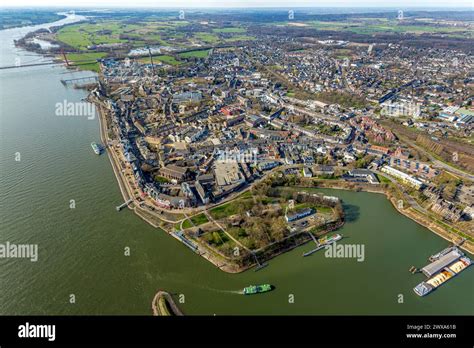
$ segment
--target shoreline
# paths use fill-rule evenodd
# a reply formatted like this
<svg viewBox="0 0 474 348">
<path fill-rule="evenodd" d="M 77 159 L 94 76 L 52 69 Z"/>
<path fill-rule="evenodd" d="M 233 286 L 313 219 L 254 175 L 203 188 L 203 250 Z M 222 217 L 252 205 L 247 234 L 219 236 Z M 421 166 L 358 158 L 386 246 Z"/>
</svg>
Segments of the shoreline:
<svg viewBox="0 0 474 348">
<path fill-rule="evenodd" d="M 392 205 L 397 212 L 424 227 L 450 243 L 455 243 L 450 237 L 450 234 L 432 222 L 427 221 L 416 213 L 412 207 L 405 209 L 400 209 L 386 190 L 382 188 L 378 190 L 367 188 L 362 186 L 358 186 L 354 189 L 340 187 L 337 182 L 329 180 L 324 180 L 326 187 L 314 187 L 317 188 L 324 188 L 344 190 L 354 192 L 358 190 L 371 193 L 383 194 Z M 101 140 L 106 145 L 106 151 L 111 164 L 123 198 L 126 201 L 131 198 L 128 193 L 124 193 L 123 185 L 124 185 L 121 173 L 117 173 L 118 169 L 116 165 L 114 156 L 108 146 L 106 135 L 107 128 L 104 124 L 106 121 L 102 106 L 95 103 L 97 110 L 98 108 Z M 255 263 L 246 267 L 232 267 L 225 262 L 222 264 L 206 250 L 199 243 L 197 254 L 213 264 L 217 268 L 227 273 L 241 273 L 254 267 Z M 158 226 L 145 216 L 139 212 L 134 199 L 128 208 L 134 211 L 136 215 L 155 228 L 159 228 L 166 233 L 179 241 L 177 237 Z M 303 245 L 310 241 L 310 238 L 289 248 L 281 251 L 270 257 L 267 261 L 273 258 Z M 474 254 L 474 245 L 467 240 L 459 247 L 470 254 Z M 134 208 L 129 207 L 133 204 Z"/>
<path fill-rule="evenodd" d="M 117 160 L 108 145 L 106 131 L 107 131 L 106 122 L 106 117 L 101 105 L 97 102 L 93 102 L 97 109 L 99 116 L 99 122 L 101 142 L 106 145 L 105 148 L 121 193 L 122 197 L 125 201 L 132 199 L 132 201 L 127 207 L 133 211 L 137 216 L 152 226 L 161 230 L 181 243 L 178 237 L 152 222 L 150 219 L 143 215 L 142 210 L 137 204 L 126 188 L 123 187 L 127 185 L 123 181 L 122 173 L 119 172 Z M 215 256 L 210 253 L 209 249 L 202 246 L 201 243 L 195 243 L 197 246 L 197 250 L 196 254 L 208 261 L 223 272 L 234 274 L 241 273 L 257 266 L 255 262 L 246 266 L 239 266 L 235 264 L 229 264 L 227 260 L 220 260 L 223 256 Z M 265 263 L 275 257 L 304 245 L 312 240 L 309 236 L 305 236 L 295 244 L 285 247 L 281 250 L 271 255 L 262 262 Z M 321 231 L 320 235 L 322 235 L 335 231 L 344 225 L 344 222 L 337 224 L 337 228 L 332 228 L 330 227 Z"/>
<path fill-rule="evenodd" d="M 443 230 L 439 226 L 434 224 L 434 222 L 424 221 L 424 219 L 416 213 L 414 208 L 410 207 L 406 209 L 402 209 L 398 207 L 396 203 L 389 194 L 386 190 L 382 189 L 382 191 L 366 189 L 365 187 L 360 186 L 356 188 L 361 191 L 370 193 L 383 194 L 392 205 L 397 212 L 413 221 L 426 228 L 440 237 L 451 243 L 454 243 L 450 237 L 450 233 Z M 474 246 L 470 241 L 466 240 L 459 248 L 473 255 L 474 255 Z M 326 187 L 314 187 L 317 188 L 324 188 L 340 190 L 344 190 L 354 192 L 354 190 L 337 186 L 338 185 L 330 185 Z"/>
<path fill-rule="evenodd" d="M 354 189 L 340 187 L 337 182 L 330 180 L 325 180 L 324 183 L 329 185 L 322 187 L 314 187 L 317 188 L 324 188 L 344 190 L 354 192 L 358 190 L 365 192 L 372 193 L 383 194 L 389 200 L 393 207 L 397 212 L 431 231 L 448 242 L 453 243 L 449 233 L 443 230 L 438 226 L 433 224 L 419 216 L 411 207 L 405 210 L 399 209 L 396 204 L 385 189 L 378 190 L 367 188 L 362 186 L 358 186 Z M 116 160 L 108 146 L 106 135 L 107 128 L 104 123 L 106 123 L 105 115 L 101 106 L 94 102 L 98 110 L 99 118 L 101 141 L 107 145 L 105 148 L 112 167 L 122 195 L 125 201 L 131 198 L 123 187 L 125 185 L 122 176 L 118 171 Z M 233 267 L 226 262 L 222 263 L 216 256 L 210 255 L 209 251 L 197 243 L 198 249 L 197 255 L 212 263 L 212 264 L 223 272 L 235 274 L 244 272 L 256 266 L 255 263 L 246 267 Z M 134 200 L 128 207 L 140 218 L 154 227 L 162 230 L 170 236 L 178 240 L 179 239 L 153 222 L 141 213 Z M 289 248 L 281 251 L 270 257 L 267 261 L 284 253 L 308 243 L 310 238 Z M 466 241 L 459 247 L 469 253 L 474 255 L 474 246 L 468 241 Z M 131 208 L 132 203 L 134 207 Z"/>
<path fill-rule="evenodd" d="M 126 207 L 131 210 L 140 218 L 154 227 L 161 230 L 165 233 L 179 241 L 182 244 L 178 238 L 153 222 L 141 212 L 142 209 L 136 206 L 135 200 L 131 197 L 126 189 L 124 189 L 125 184 L 117 166 L 118 166 L 117 160 L 112 152 L 109 148 L 107 140 L 106 131 L 107 131 L 105 114 L 102 109 L 102 106 L 95 102 L 94 103 L 99 115 L 99 122 L 101 142 L 106 145 L 105 149 L 114 173 L 114 175 L 118 183 L 121 194 L 125 202 L 132 198 L 132 202 Z M 227 273 L 240 273 L 254 266 L 242 269 L 228 266 L 226 262 L 222 263 L 216 257 L 212 255 L 199 244 L 198 245 L 198 252 L 194 252 L 198 255 L 202 257 L 213 264 L 217 268 Z M 130 206 L 133 205 L 133 208 Z"/>
<path fill-rule="evenodd" d="M 431 221 L 426 221 L 427 217 L 420 216 L 413 207 L 405 209 L 398 208 L 386 190 L 379 191 L 373 190 L 358 186 L 357 189 L 364 192 L 377 193 L 385 194 L 386 198 L 391 202 L 393 207 L 401 214 L 428 229 L 449 242 L 454 243 L 450 237 L 451 233 L 444 230 L 443 228 Z M 116 167 L 119 165 L 106 144 L 105 149 L 112 167 L 122 195 L 125 201 L 132 199 L 133 208 L 128 205 L 127 207 L 135 212 L 138 216 L 151 225 L 156 228 L 163 229 L 138 212 L 139 207 L 127 191 L 120 172 L 118 173 L 120 167 Z M 102 123 L 106 121 L 103 113 L 102 106 L 95 102 L 93 103 L 98 111 L 99 118 L 100 135 L 102 143 L 107 144 L 106 132 L 108 128 Z M 29 27 L 33 28 L 56 23 L 69 18 L 69 16 L 64 12 L 56 14 L 64 16 L 64 17 L 52 22 L 44 22 L 31 25 L 21 26 L 15 26 L 1 29 L 1 31 L 19 29 Z M 460 248 L 474 255 L 474 244 L 467 239 Z M 336 185 L 330 185 L 325 188 L 348 190 L 346 191 L 355 191 L 351 189 L 340 187 Z M 216 267 L 221 268 L 216 262 L 210 260 Z M 21 37 L 24 37 L 36 30 L 32 30 Z M 72 23 L 64 23 L 58 26 L 63 26 Z M 40 55 L 47 56 L 43 51 Z M 233 198 L 228 200 L 232 201 Z M 164 230 L 166 233 L 171 234 Z M 245 268 L 243 271 L 249 268 Z"/>
</svg>

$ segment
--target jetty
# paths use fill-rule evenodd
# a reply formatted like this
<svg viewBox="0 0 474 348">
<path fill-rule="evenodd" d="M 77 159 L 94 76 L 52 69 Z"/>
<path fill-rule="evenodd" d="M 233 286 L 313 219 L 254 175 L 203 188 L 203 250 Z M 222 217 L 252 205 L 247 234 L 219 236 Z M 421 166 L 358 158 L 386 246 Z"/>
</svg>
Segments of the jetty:
<svg viewBox="0 0 474 348">
<path fill-rule="evenodd" d="M 152 302 L 152 310 L 154 316 L 182 316 L 184 315 L 178 307 L 174 301 L 172 297 L 167 291 L 159 290 L 155 295 Z"/>
<path fill-rule="evenodd" d="M 316 244 L 316 248 L 309 251 L 303 254 L 303 256 L 308 256 L 324 247 L 324 245 L 321 245 L 317 239 L 314 236 L 311 232 L 308 232 L 308 233 L 315 243 Z"/>
<path fill-rule="evenodd" d="M 119 211 L 123 208 L 127 206 L 134 200 L 130 199 L 120 205 L 116 207 L 116 210 Z"/>
<path fill-rule="evenodd" d="M 325 240 L 321 243 L 315 238 L 311 232 L 308 232 L 315 243 L 316 243 L 317 247 L 307 252 L 303 253 L 303 257 L 309 256 L 310 255 L 331 244 L 342 239 L 342 235 L 337 234 L 330 238 Z"/>
<path fill-rule="evenodd" d="M 256 252 L 252 252 L 252 254 L 257 264 L 257 266 L 255 270 L 256 271 L 258 271 L 268 266 L 268 263 L 260 263 L 255 253 Z"/>
</svg>

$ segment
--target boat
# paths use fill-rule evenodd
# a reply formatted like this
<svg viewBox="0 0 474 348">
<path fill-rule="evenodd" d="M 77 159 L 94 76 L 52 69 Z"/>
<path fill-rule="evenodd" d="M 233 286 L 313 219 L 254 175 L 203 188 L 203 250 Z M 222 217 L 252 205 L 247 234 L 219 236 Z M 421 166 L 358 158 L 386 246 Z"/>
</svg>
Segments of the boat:
<svg viewBox="0 0 474 348">
<path fill-rule="evenodd" d="M 342 240 L 342 235 L 338 234 L 336 234 L 328 238 L 325 238 L 321 244 L 328 245 L 340 240 L 341 238 Z"/>
<path fill-rule="evenodd" d="M 322 249 L 328 245 L 329 245 L 342 239 L 342 235 L 338 234 L 336 234 L 332 236 L 331 237 L 322 239 L 321 243 L 317 241 L 317 245 L 318 244 L 316 248 L 304 253 L 303 254 L 304 257 L 308 256 L 321 249 Z"/>
<path fill-rule="evenodd" d="M 243 289 L 243 293 L 244 295 L 248 295 L 262 293 L 267 292 L 273 290 L 273 289 L 272 285 L 268 284 L 265 284 L 261 285 L 251 285 Z"/>
<path fill-rule="evenodd" d="M 195 252 L 198 252 L 198 247 L 186 237 L 182 231 L 175 231 L 170 233 L 174 236 L 189 248 Z"/>
<path fill-rule="evenodd" d="M 440 272 L 435 275 L 426 281 L 419 284 L 413 289 L 416 294 L 420 296 L 424 296 L 428 294 L 467 268 L 473 263 L 468 257 L 463 256 Z"/>
<path fill-rule="evenodd" d="M 433 262 L 440 259 L 443 256 L 447 254 L 456 248 L 454 247 L 449 247 L 435 254 L 430 256 L 428 260 L 431 262 Z"/>
<path fill-rule="evenodd" d="M 100 155 L 102 150 L 100 146 L 97 143 L 93 142 L 92 141 L 91 146 L 95 154 Z"/>
<path fill-rule="evenodd" d="M 424 296 L 431 292 L 434 288 L 430 285 L 425 282 L 423 282 L 419 284 L 414 288 L 414 292 L 419 296 Z"/>
</svg>

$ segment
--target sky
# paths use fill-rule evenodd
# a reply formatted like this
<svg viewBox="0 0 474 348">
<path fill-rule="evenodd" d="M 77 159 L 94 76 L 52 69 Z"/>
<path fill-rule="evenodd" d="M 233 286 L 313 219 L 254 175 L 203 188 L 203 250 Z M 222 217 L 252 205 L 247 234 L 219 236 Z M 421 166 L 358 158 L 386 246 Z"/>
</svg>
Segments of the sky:
<svg viewBox="0 0 474 348">
<path fill-rule="evenodd" d="M 223 8 L 280 7 L 288 9 L 300 7 L 389 7 L 397 8 L 420 7 L 439 7 L 448 8 L 460 7 L 473 9 L 473 0 L 362 0 L 173 0 L 169 1 L 157 0 L 57 0 L 16 0 L 12 3 L 2 5 L 5 6 L 39 6 L 77 7 L 145 7 L 168 8 L 203 8 L 207 7 L 216 8 Z"/>
</svg>

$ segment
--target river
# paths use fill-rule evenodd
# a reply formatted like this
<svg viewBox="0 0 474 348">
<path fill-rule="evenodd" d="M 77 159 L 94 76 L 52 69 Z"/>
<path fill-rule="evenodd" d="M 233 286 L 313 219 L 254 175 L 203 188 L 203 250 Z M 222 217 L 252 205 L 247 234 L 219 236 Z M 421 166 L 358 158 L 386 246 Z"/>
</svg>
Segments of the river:
<svg viewBox="0 0 474 348">
<path fill-rule="evenodd" d="M 447 242 L 414 222 L 397 213 L 383 195 L 330 190 L 324 191 L 343 198 L 349 220 L 340 231 L 346 238 L 340 243 L 364 244 L 366 260 L 326 258 L 323 250 L 304 259 L 301 254 L 312 246 L 306 245 L 271 260 L 269 266 L 257 272 L 252 270 L 236 275 L 224 273 L 163 232 L 150 226 L 127 209 L 117 212 L 114 207 L 123 201 L 107 155 L 95 156 L 89 144 L 100 139 L 98 120 L 85 117 L 60 117 L 55 115 L 55 105 L 64 101 L 77 102 L 86 96 L 85 91 L 66 88 L 60 83 L 60 79 L 92 75 L 88 72 L 71 72 L 61 66 L 38 66 L 26 68 L 0 71 L 0 145 L 0 242 L 38 244 L 39 258 L 36 263 L 26 259 L 0 259 L 0 314 L 118 314 L 151 315 L 151 300 L 159 288 L 182 296 L 184 303 L 177 302 L 185 314 L 473 314 L 474 273 L 471 268 L 423 299 L 415 295 L 412 288 L 425 278 L 422 274 L 412 275 L 407 270 L 413 265 L 418 267 L 426 264 L 428 256 L 447 246 Z M 42 56 L 15 48 L 11 41 L 43 25 L 1 31 L 1 66 L 42 61 Z M 264 295 L 244 296 L 235 293 L 246 285 L 271 282 L 276 290 Z M 125 248 L 130 248 L 130 256 L 125 256 Z M 71 199 L 75 201 L 75 209 L 70 208 Z M 59 22 L 74 21 L 69 18 Z M 71 303 L 71 293 L 76 301 Z"/>
</svg>

